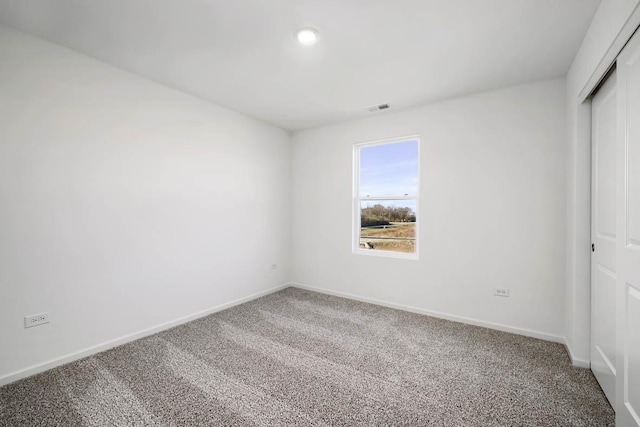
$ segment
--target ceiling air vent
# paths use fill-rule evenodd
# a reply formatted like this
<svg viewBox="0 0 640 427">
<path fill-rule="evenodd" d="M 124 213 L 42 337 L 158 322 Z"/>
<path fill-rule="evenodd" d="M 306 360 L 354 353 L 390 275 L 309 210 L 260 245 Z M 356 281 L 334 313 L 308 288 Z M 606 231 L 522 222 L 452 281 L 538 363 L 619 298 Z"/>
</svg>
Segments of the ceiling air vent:
<svg viewBox="0 0 640 427">
<path fill-rule="evenodd" d="M 386 103 L 384 104 L 382 104 L 370 106 L 366 107 L 366 110 L 370 112 L 380 111 L 385 110 L 390 108 L 390 105 Z"/>
</svg>

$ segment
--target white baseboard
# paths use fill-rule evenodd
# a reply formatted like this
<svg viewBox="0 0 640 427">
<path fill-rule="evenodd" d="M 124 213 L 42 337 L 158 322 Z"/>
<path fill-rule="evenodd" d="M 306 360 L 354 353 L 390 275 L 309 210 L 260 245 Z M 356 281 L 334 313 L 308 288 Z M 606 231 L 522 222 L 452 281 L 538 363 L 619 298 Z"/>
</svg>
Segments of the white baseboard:
<svg viewBox="0 0 640 427">
<path fill-rule="evenodd" d="M 290 286 L 289 284 L 285 284 L 238 299 L 207 309 L 155 326 L 136 332 L 75 352 L 35 365 L 16 371 L 0 377 L 0 387 L 19 380 L 74 361 L 84 358 L 109 349 L 168 329 L 217 312 L 227 309 L 281 290 Z"/>
<path fill-rule="evenodd" d="M 401 304 L 391 303 L 371 298 L 363 297 L 347 293 L 335 291 L 323 288 L 296 283 L 290 283 L 290 286 L 320 293 L 337 296 L 345 298 L 368 303 L 438 318 L 487 328 L 516 334 L 558 343 L 566 344 L 565 337 L 547 333 L 490 322 L 429 310 Z"/>
<path fill-rule="evenodd" d="M 588 360 L 583 359 L 575 357 L 575 355 L 566 339 L 565 338 L 564 344 L 570 359 L 573 366 L 577 367 L 590 369 L 590 361 Z"/>
</svg>

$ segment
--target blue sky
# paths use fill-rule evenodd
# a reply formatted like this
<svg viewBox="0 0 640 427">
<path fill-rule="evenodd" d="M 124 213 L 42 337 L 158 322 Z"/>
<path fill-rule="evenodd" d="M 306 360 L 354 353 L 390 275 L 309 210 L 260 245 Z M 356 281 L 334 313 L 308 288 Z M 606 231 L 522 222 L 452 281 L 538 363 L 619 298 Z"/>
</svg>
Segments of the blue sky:
<svg viewBox="0 0 640 427">
<path fill-rule="evenodd" d="M 418 153 L 418 140 L 411 140 L 404 142 L 361 147 L 360 152 L 360 197 L 373 196 L 401 196 L 405 194 L 416 195 L 418 191 L 418 168 L 419 164 Z M 415 210 L 415 203 L 411 201 L 394 201 L 383 205 L 408 206 Z M 362 202 L 366 207 L 379 202 Z"/>
</svg>

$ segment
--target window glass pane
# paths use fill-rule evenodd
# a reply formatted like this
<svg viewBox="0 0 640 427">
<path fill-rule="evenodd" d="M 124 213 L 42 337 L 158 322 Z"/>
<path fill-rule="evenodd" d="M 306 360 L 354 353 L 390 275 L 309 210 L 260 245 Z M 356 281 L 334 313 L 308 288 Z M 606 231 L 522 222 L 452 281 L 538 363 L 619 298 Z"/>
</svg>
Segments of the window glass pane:
<svg viewBox="0 0 640 427">
<path fill-rule="evenodd" d="M 360 197 L 377 196 L 388 196 L 417 195 L 418 187 L 418 140 L 410 140 L 402 142 L 360 147 L 360 175 L 359 180 Z"/>
<path fill-rule="evenodd" d="M 360 205 L 361 222 L 360 239 L 360 248 L 376 251 L 388 251 L 410 253 L 415 253 L 416 231 L 416 200 L 378 200 L 374 201 L 362 201 Z"/>
</svg>

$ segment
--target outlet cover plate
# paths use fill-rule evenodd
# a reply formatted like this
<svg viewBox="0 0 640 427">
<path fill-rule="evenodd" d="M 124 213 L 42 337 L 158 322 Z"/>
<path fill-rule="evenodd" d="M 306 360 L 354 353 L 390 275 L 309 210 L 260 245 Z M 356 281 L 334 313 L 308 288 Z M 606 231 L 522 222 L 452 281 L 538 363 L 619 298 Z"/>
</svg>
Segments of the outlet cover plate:
<svg viewBox="0 0 640 427">
<path fill-rule="evenodd" d="M 42 313 L 33 315 L 25 316 L 24 320 L 25 326 L 25 328 L 28 328 L 44 324 L 49 323 L 49 314 L 47 311 L 46 313 Z"/>
</svg>

